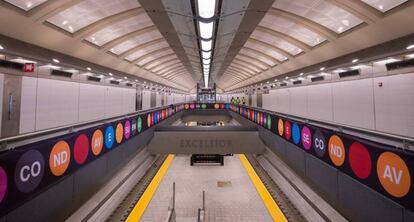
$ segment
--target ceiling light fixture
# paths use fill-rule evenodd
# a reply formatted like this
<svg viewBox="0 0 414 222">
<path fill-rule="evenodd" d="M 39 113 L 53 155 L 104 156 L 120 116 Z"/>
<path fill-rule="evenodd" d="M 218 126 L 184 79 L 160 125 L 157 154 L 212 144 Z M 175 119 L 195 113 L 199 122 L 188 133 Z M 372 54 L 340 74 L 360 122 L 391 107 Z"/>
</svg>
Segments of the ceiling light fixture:
<svg viewBox="0 0 414 222">
<path fill-rule="evenodd" d="M 211 51 L 212 47 L 212 40 L 206 40 L 208 41 L 204 40 L 199 41 L 201 42 L 201 47 L 202 51 Z"/>
<path fill-rule="evenodd" d="M 320 71 L 324 71 L 325 69 L 325 67 L 321 67 L 320 70 Z"/>
<path fill-rule="evenodd" d="M 205 59 L 210 59 L 211 57 L 211 51 L 209 52 L 202 52 L 202 58 Z"/>
<path fill-rule="evenodd" d="M 214 23 L 212 22 L 206 23 L 199 21 L 199 31 L 201 38 L 206 39 L 211 39 L 213 35 L 213 29 Z"/>
<path fill-rule="evenodd" d="M 63 71 L 66 71 L 64 72 L 76 73 L 79 71 L 75 69 L 67 69 Z"/>
<path fill-rule="evenodd" d="M 410 45 L 406 47 L 407 50 L 414 49 L 414 44 Z"/>
<path fill-rule="evenodd" d="M 93 70 L 89 67 L 85 68 L 89 71 Z"/>
<path fill-rule="evenodd" d="M 359 59 L 354 59 L 353 58 L 352 63 L 355 63 L 359 61 Z"/>
<path fill-rule="evenodd" d="M 205 19 L 208 19 L 213 17 L 215 13 L 216 0 L 198 0 L 198 10 L 199 16 Z"/>
<path fill-rule="evenodd" d="M 216 0 L 196 0 L 198 17 L 196 16 L 197 20 L 198 30 L 200 41 L 201 63 L 203 70 L 204 84 L 206 88 L 209 86 L 210 69 L 213 45 L 214 38 L 213 37 L 214 33 L 216 8 Z"/>
<path fill-rule="evenodd" d="M 374 62 L 374 64 L 379 64 L 383 65 L 394 62 L 400 61 L 399 59 L 391 58 L 386 58 L 388 59 L 384 59 L 379 61 Z"/>
<path fill-rule="evenodd" d="M 52 59 L 52 61 L 56 63 L 60 63 L 61 62 L 57 59 Z"/>
<path fill-rule="evenodd" d="M 342 19 L 342 24 L 346 26 L 349 26 L 350 24 L 350 22 L 348 20 L 344 19 L 343 21 Z"/>
<path fill-rule="evenodd" d="M 4 50 L 4 48 L 1 44 L 0 46 L 0 50 Z"/>
</svg>

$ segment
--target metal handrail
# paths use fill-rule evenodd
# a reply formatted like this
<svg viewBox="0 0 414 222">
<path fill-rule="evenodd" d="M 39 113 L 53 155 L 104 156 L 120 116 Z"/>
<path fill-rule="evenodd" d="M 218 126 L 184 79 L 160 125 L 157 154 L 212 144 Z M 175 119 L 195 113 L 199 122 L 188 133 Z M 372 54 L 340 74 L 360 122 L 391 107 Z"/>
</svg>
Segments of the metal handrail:
<svg viewBox="0 0 414 222">
<path fill-rule="evenodd" d="M 150 112 L 152 111 L 170 107 L 172 105 L 178 105 L 183 103 L 179 103 L 177 104 L 173 104 L 165 106 L 159 107 L 154 108 L 146 110 L 142 110 L 127 114 L 125 114 L 108 118 L 104 118 L 95 120 L 87 121 L 73 124 L 57 127 L 32 132 L 18 135 L 4 138 L 0 139 L 0 144 L 4 145 L 8 143 L 17 141 L 31 138 L 53 133 L 62 132 L 60 131 L 68 130 L 68 132 L 73 132 L 74 128 L 78 128 L 90 125 L 104 124 L 117 119 L 125 118 L 133 116 L 139 114 Z"/>
<path fill-rule="evenodd" d="M 343 124 L 326 121 L 324 121 L 314 120 L 298 116 L 287 114 L 282 113 L 261 108 L 244 105 L 238 105 L 246 108 L 250 108 L 276 115 L 290 119 L 300 122 L 309 124 L 313 124 L 312 123 L 316 125 L 327 126 L 339 132 L 343 132 L 345 129 L 348 130 L 355 131 L 369 135 L 386 137 L 389 139 L 396 141 L 400 141 L 402 142 L 404 146 L 408 146 L 408 142 L 414 144 L 414 139 L 413 137 L 403 136 L 395 134 L 372 130 Z M 404 147 L 407 148 L 409 147 Z"/>
</svg>

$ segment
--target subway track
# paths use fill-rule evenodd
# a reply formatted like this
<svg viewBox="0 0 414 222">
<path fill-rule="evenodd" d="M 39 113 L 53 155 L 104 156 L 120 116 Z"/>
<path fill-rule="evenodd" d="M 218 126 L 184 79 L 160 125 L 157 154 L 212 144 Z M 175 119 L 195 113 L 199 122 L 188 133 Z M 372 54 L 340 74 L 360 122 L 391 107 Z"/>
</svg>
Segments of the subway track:
<svg viewBox="0 0 414 222">
<path fill-rule="evenodd" d="M 261 166 L 253 155 L 247 153 L 246 157 L 264 185 L 283 213 L 289 222 L 302 222 L 307 221 L 298 210 L 285 194 Z"/>
<path fill-rule="evenodd" d="M 110 216 L 106 221 L 111 222 L 116 222 L 125 221 L 145 191 L 148 186 L 151 182 L 161 166 L 166 159 L 167 155 L 162 155 L 157 157 L 157 158 L 145 174 L 134 187 L 125 198 L 118 207 L 114 210 Z"/>
</svg>

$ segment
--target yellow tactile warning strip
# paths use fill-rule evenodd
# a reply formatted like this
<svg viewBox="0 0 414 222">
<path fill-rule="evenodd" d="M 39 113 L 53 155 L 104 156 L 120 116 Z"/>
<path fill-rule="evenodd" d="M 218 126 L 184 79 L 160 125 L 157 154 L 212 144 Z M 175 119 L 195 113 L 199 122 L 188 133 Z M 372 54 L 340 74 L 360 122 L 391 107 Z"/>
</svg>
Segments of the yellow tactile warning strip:
<svg viewBox="0 0 414 222">
<path fill-rule="evenodd" d="M 128 217 L 126 221 L 129 222 L 138 222 L 141 218 L 145 210 L 157 189 L 164 176 L 168 169 L 174 157 L 175 156 L 171 154 L 169 155 L 168 155 L 164 162 L 143 194 Z"/>
<path fill-rule="evenodd" d="M 281 222 L 286 222 L 288 221 L 279 207 L 271 196 L 267 189 L 258 176 L 249 162 L 244 154 L 240 154 L 239 157 L 249 176 L 259 194 L 268 210 L 270 214 L 274 221 Z"/>
</svg>

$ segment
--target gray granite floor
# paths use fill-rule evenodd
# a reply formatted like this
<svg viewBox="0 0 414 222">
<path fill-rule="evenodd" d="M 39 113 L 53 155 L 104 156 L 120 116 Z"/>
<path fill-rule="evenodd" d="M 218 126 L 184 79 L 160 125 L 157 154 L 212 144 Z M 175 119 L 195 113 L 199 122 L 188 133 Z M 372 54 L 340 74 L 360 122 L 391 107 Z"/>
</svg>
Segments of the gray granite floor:
<svg viewBox="0 0 414 222">
<path fill-rule="evenodd" d="M 152 222 L 165 221 L 172 194 L 172 183 L 176 182 L 176 207 L 177 221 L 196 221 L 198 208 L 202 208 L 202 191 L 204 190 L 206 194 L 206 221 L 239 221 L 237 222 L 251 221 L 264 222 L 272 220 L 267 210 L 244 168 L 238 156 L 225 157 L 225 166 L 190 166 L 190 155 L 176 155 L 171 165 L 144 213 L 141 221 L 150 221 Z"/>
</svg>

